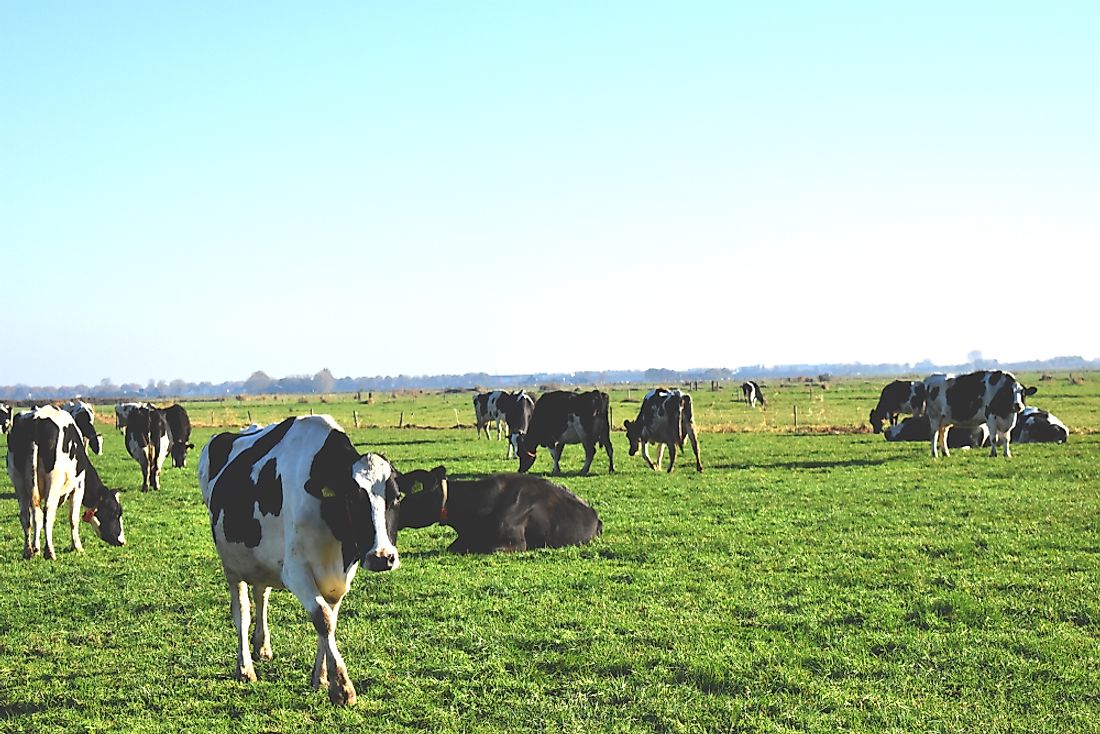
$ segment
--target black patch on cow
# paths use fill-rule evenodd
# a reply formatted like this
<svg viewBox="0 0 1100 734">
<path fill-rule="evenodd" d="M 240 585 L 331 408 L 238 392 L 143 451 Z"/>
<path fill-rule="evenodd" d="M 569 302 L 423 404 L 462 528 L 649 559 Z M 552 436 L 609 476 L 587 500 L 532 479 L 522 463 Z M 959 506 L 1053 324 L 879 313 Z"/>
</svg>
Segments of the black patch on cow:
<svg viewBox="0 0 1100 734">
<path fill-rule="evenodd" d="M 352 467 L 361 457 L 346 434 L 338 431 L 330 431 L 321 449 L 314 457 L 305 489 L 307 493 L 321 500 L 321 517 L 335 538 L 341 543 L 345 570 L 359 560 L 373 545 L 375 540 L 370 501 L 366 491 L 352 478 Z M 394 484 L 395 499 L 398 490 Z"/>
<path fill-rule="evenodd" d="M 990 373 L 989 374 L 989 379 L 988 381 L 990 385 L 997 385 L 1005 374 L 999 371 L 995 371 Z"/>
<path fill-rule="evenodd" d="M 37 445 L 40 471 L 49 472 L 55 468 L 57 450 L 62 438 L 62 434 L 60 426 L 52 420 L 42 419 L 34 419 L 33 424 L 33 442 Z M 62 449 L 67 452 L 72 450 L 62 442 Z M 70 431 L 76 431 L 75 426 L 69 424 Z"/>
<path fill-rule="evenodd" d="M 264 467 L 257 484 L 252 484 L 251 475 L 253 466 L 267 455 L 284 437 L 294 423 L 295 418 L 288 418 L 261 436 L 226 465 L 227 452 L 221 462 L 223 466 L 218 474 L 214 474 L 214 466 L 211 456 L 210 479 L 213 483 L 210 499 L 211 530 L 218 524 L 219 516 L 223 516 L 222 527 L 227 541 L 241 543 L 251 548 L 258 546 L 262 537 L 260 522 L 253 517 L 255 507 L 259 504 L 261 512 L 268 514 L 278 514 L 282 506 L 282 484 L 275 476 L 275 461 L 271 460 Z M 240 434 L 220 434 L 215 441 L 227 435 L 240 438 Z M 279 495 L 278 499 L 272 498 L 275 493 Z M 269 466 L 271 472 L 264 475 Z M 268 512 L 273 508 L 277 508 L 276 512 Z M 219 447 L 226 442 L 220 440 Z"/>
<path fill-rule="evenodd" d="M 947 402 L 950 410 L 950 414 L 956 422 L 964 422 L 978 417 L 985 392 L 985 382 L 986 372 L 976 372 L 958 376 L 947 391 Z"/>
<path fill-rule="evenodd" d="M 1009 380 L 1002 385 L 996 392 L 990 401 L 986 413 L 987 417 L 991 415 L 1002 417 L 1008 417 L 1014 412 L 1015 398 L 1015 381 Z M 993 379 L 989 380 L 993 385 Z"/>
</svg>

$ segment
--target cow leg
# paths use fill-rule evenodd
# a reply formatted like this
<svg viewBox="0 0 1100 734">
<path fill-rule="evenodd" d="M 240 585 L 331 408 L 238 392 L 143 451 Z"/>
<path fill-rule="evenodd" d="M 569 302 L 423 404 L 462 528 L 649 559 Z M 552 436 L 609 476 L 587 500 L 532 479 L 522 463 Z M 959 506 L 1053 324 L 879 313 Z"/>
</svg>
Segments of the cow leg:
<svg viewBox="0 0 1100 734">
<path fill-rule="evenodd" d="M 581 473 L 585 475 L 589 474 L 591 465 L 594 459 L 596 451 L 596 445 L 593 443 L 584 443 L 585 457 L 585 462 Z"/>
<path fill-rule="evenodd" d="M 318 634 L 318 652 L 315 661 L 313 676 L 313 686 L 318 687 L 324 684 L 324 678 L 328 677 L 328 689 L 330 701 L 336 705 L 353 705 L 356 700 L 355 688 L 347 672 L 346 666 L 336 646 L 335 633 L 340 603 L 331 606 L 319 595 L 313 599 L 315 605 L 310 617 Z"/>
<path fill-rule="evenodd" d="M 676 456 L 676 446 L 674 442 L 668 444 L 669 452 L 669 457 L 670 463 L 667 471 L 669 474 L 673 473 Z"/>
<path fill-rule="evenodd" d="M 642 441 L 641 445 L 641 449 L 643 457 L 650 469 L 656 470 L 657 468 L 650 456 L 648 450 L 648 442 Z"/>
<path fill-rule="evenodd" d="M 256 611 L 255 618 L 255 625 L 252 635 L 252 650 L 255 658 L 271 660 L 273 656 L 271 647 L 268 620 L 268 607 L 271 587 L 255 584 L 252 588 L 254 606 Z"/>
<path fill-rule="evenodd" d="M 548 449 L 555 466 L 552 471 L 553 475 L 561 475 L 560 460 L 564 445 L 560 443 L 557 443 Z"/>
<path fill-rule="evenodd" d="M 660 471 L 662 466 L 665 450 L 665 443 L 658 443 L 658 456 L 655 469 Z"/>
<path fill-rule="evenodd" d="M 57 513 L 58 505 L 57 501 L 48 498 L 44 514 L 45 546 L 43 552 L 43 557 L 51 560 L 56 557 L 53 539 L 53 528 Z"/>
<path fill-rule="evenodd" d="M 703 467 L 701 460 L 698 442 L 694 430 L 690 430 L 687 434 L 693 450 L 696 461 L 696 468 L 698 472 L 703 472 Z"/>
<path fill-rule="evenodd" d="M 75 551 L 81 551 L 83 550 L 79 535 L 79 524 L 82 511 L 81 505 L 83 490 L 77 490 L 70 497 L 69 517 L 71 538 L 71 543 L 70 550 Z"/>
<path fill-rule="evenodd" d="M 38 540 L 36 535 L 32 531 L 32 512 L 37 512 L 37 508 L 32 508 L 30 502 L 21 496 L 19 498 L 20 521 L 24 534 L 24 543 L 23 558 L 29 558 L 36 554 L 38 549 Z"/>
<path fill-rule="evenodd" d="M 254 669 L 248 643 L 248 631 L 251 619 L 248 590 L 247 584 L 242 581 L 235 581 L 229 580 L 229 587 L 232 617 L 237 636 L 238 649 L 236 679 L 243 682 L 255 682 L 257 678 Z"/>
<path fill-rule="evenodd" d="M 613 450 L 609 435 L 607 439 L 603 444 L 608 457 L 609 463 L 609 473 L 612 474 L 615 472 L 613 457 Z"/>
</svg>

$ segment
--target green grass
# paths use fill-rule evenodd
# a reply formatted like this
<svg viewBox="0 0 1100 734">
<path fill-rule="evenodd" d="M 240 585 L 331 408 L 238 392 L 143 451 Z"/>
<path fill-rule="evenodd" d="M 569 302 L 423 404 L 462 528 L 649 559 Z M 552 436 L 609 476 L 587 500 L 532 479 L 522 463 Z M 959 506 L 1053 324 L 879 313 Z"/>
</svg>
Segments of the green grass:
<svg viewBox="0 0 1100 734">
<path fill-rule="evenodd" d="M 360 696 L 357 706 L 339 711 L 308 684 L 316 637 L 300 605 L 286 591 L 272 594 L 273 661 L 257 662 L 257 684 L 233 682 L 235 651 L 227 594 L 193 469 L 166 470 L 161 493 L 142 495 L 137 466 L 106 426 L 106 454 L 94 460 L 109 485 L 123 488 L 128 547 L 111 549 L 83 530 L 85 553 L 23 561 L 16 502 L 5 478 L 0 490 L 0 731 L 102 732 L 417 731 L 492 732 L 810 731 L 941 732 L 1100 732 L 1100 421 L 1098 380 L 1081 385 L 1041 384 L 1035 403 L 1060 415 L 1075 431 L 1068 446 L 1019 445 L 1010 461 L 966 450 L 934 463 L 924 443 L 892 444 L 857 430 L 882 382 L 839 382 L 819 396 L 802 386 L 772 387 L 767 417 L 732 400 L 732 391 L 695 392 L 705 473 L 695 474 L 688 459 L 673 476 L 649 472 L 639 457 L 628 457 L 622 433 L 614 435 L 618 473 L 608 477 L 601 452 L 591 477 L 578 477 L 582 450 L 566 447 L 563 482 L 600 511 L 605 534 L 587 547 L 487 557 L 449 555 L 450 530 L 437 527 L 401 533 L 402 568 L 391 574 L 359 574 L 343 608 L 337 638 Z M 501 443 L 474 440 L 472 429 L 395 429 L 402 410 L 407 423 L 434 427 L 470 423 L 469 395 L 377 395 L 370 406 L 334 397 L 324 404 L 292 400 L 188 404 L 197 424 L 206 412 L 250 411 L 259 423 L 313 410 L 334 413 L 364 449 L 383 452 L 402 469 L 445 464 L 453 476 L 513 469 Z M 638 391 L 614 390 L 616 423 L 637 410 Z M 798 434 L 784 420 L 798 399 L 811 419 Z M 216 429 L 204 425 L 195 432 L 199 447 Z M 548 472 L 550 458 L 542 451 L 534 471 Z M 387 427 L 351 429 L 353 409 L 364 425 Z"/>
</svg>

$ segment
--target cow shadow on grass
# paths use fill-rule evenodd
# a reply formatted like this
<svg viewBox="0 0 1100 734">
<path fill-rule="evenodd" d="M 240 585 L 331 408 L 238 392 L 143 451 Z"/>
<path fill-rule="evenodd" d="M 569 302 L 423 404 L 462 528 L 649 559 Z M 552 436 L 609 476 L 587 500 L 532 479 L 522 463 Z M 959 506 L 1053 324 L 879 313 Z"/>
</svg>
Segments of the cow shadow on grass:
<svg viewBox="0 0 1100 734">
<path fill-rule="evenodd" d="M 828 469 L 879 466 L 898 460 L 905 457 L 882 457 L 880 458 L 856 458 L 832 460 L 799 460 L 764 463 L 760 462 L 736 462 L 713 464 L 708 468 L 737 470 L 741 469 Z"/>
<path fill-rule="evenodd" d="M 374 441 L 368 442 L 356 442 L 353 446 L 360 447 L 374 450 L 391 446 L 423 445 L 437 443 L 428 439 L 404 439 L 402 440 Z"/>
</svg>

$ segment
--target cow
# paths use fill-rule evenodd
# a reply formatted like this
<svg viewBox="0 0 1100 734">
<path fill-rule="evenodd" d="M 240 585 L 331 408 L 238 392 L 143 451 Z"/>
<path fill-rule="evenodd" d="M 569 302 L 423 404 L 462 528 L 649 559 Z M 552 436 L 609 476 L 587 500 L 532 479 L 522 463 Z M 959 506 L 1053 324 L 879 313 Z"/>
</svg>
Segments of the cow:
<svg viewBox="0 0 1100 734">
<path fill-rule="evenodd" d="M 534 463 L 539 445 L 547 447 L 554 462 L 553 475 L 560 475 L 560 458 L 565 444 L 579 444 L 584 446 L 586 458 L 581 474 L 588 474 L 598 445 L 604 447 L 609 460 L 609 473 L 614 473 L 613 450 L 610 437 L 609 400 L 607 393 L 596 390 L 585 392 L 552 391 L 543 394 L 535 404 L 527 433 L 517 439 L 517 451 L 519 455 L 519 473 L 526 473 Z"/>
<path fill-rule="evenodd" d="M 526 391 L 522 391 L 508 395 L 499 403 L 504 405 L 504 418 L 508 428 L 509 436 L 509 446 L 506 458 L 518 457 L 518 447 L 521 437 L 527 433 L 534 410 L 535 401 Z"/>
<path fill-rule="evenodd" d="M 1069 430 L 1062 421 L 1047 411 L 1032 407 L 1025 407 L 1011 432 L 1011 442 L 1016 443 L 1034 443 L 1041 442 L 1064 443 L 1068 442 Z"/>
<path fill-rule="evenodd" d="M 924 414 L 927 391 L 925 383 L 920 381 L 894 380 L 882 389 L 877 405 L 870 411 L 869 421 L 875 434 L 882 433 L 884 422 L 889 421 L 890 426 L 897 426 L 899 414 L 903 413 L 919 416 Z"/>
<path fill-rule="evenodd" d="M 505 419 L 504 411 L 499 403 L 509 393 L 499 390 L 495 390 L 485 393 L 481 393 L 473 397 L 473 401 L 475 416 L 475 428 L 478 438 L 484 432 L 486 439 L 490 439 L 488 425 L 495 421 L 497 432 L 497 440 L 500 440 L 502 432 L 502 424 Z"/>
<path fill-rule="evenodd" d="M 999 370 L 981 370 L 954 377 L 936 375 L 924 380 L 928 391 L 926 406 L 931 432 L 931 455 L 936 458 L 939 452 L 938 446 L 942 445 L 944 457 L 950 455 L 946 439 L 947 430 L 952 425 L 971 426 L 984 422 L 988 428 L 991 445 L 991 456 L 996 457 L 999 447 L 1003 445 L 1005 457 L 1010 457 L 1010 433 L 1017 421 L 1018 414 L 1025 409 L 1024 399 L 1036 393 L 1036 387 L 1024 387 L 1011 373 Z"/>
<path fill-rule="evenodd" d="M 238 643 L 236 677 L 242 681 L 256 681 L 253 658 L 272 658 L 267 618 L 270 588 L 288 588 L 306 609 L 317 633 L 317 648 L 311 680 L 315 689 L 327 683 L 330 700 L 337 705 L 353 705 L 357 694 L 336 644 L 335 633 L 341 601 L 349 589 L 359 564 L 373 571 L 388 571 L 400 566 L 396 544 L 400 495 L 398 471 L 379 454 L 359 454 L 344 431 L 329 415 L 300 416 L 245 433 L 221 433 L 212 437 L 199 454 L 198 481 L 209 512 L 213 539 L 229 588 L 232 615 Z M 249 652 L 249 585 L 256 608 L 256 623 Z"/>
<path fill-rule="evenodd" d="M 82 401 L 76 400 L 64 403 L 60 408 L 72 416 L 83 437 L 86 450 L 90 448 L 96 455 L 103 455 L 102 437 L 97 434 L 95 428 L 95 414 L 93 405 Z"/>
<path fill-rule="evenodd" d="M 136 408 L 151 408 L 155 407 L 153 404 L 145 402 L 129 402 L 117 404 L 114 407 L 116 418 L 116 428 L 120 433 L 124 433 L 130 411 Z"/>
<path fill-rule="evenodd" d="M 685 436 L 690 440 L 696 459 L 696 470 L 701 472 L 703 468 L 700 457 L 693 418 L 692 400 L 690 395 L 679 390 L 668 390 L 664 388 L 658 388 L 647 393 L 642 402 L 637 419 L 633 421 L 625 420 L 624 424 L 629 444 L 629 454 L 634 457 L 640 448 L 644 459 L 651 469 L 660 470 L 666 444 L 669 450 L 669 473 L 673 473 L 677 446 L 683 450 Z M 660 444 L 656 465 L 651 459 L 648 452 L 648 443 Z"/>
<path fill-rule="evenodd" d="M 186 464 L 186 456 L 188 449 L 194 448 L 194 444 L 190 442 L 192 426 L 187 413 L 183 407 L 177 404 L 162 409 L 168 427 L 170 443 L 170 451 L 175 468 L 184 468 Z"/>
<path fill-rule="evenodd" d="M 758 403 L 763 407 L 767 407 L 767 402 L 758 383 L 754 381 L 747 381 L 741 384 L 741 389 L 746 403 L 751 407 L 755 407 Z"/>
<path fill-rule="evenodd" d="M 928 441 L 932 434 L 928 416 L 922 415 L 903 419 L 900 423 L 884 427 L 882 431 L 885 440 L 890 442 L 905 441 Z M 953 426 L 949 429 L 947 436 L 947 443 L 949 448 L 974 448 L 987 446 L 989 442 L 989 433 L 986 424 L 979 424 L 973 427 Z"/>
<path fill-rule="evenodd" d="M 142 472 L 142 492 L 160 489 L 160 477 L 165 459 L 169 452 L 172 441 L 167 421 L 163 409 L 139 407 L 129 411 L 125 433 L 125 443 L 128 453 L 138 464 Z"/>
<path fill-rule="evenodd" d="M 67 500 L 70 504 L 71 550 L 82 551 L 78 528 L 82 504 L 86 509 L 82 518 L 93 526 L 101 539 L 114 547 L 125 545 L 125 538 L 118 492 L 107 488 L 90 462 L 84 444 L 84 438 L 71 415 L 53 406 L 42 406 L 16 416 L 8 440 L 7 469 L 19 503 L 20 519 L 24 534 L 23 558 L 30 558 L 40 551 L 40 532 L 45 528 L 45 546 L 42 550 L 44 559 L 55 559 L 53 528 L 59 506 Z"/>
<path fill-rule="evenodd" d="M 498 474 L 475 480 L 447 480 L 445 467 L 440 466 L 430 471 L 416 470 L 402 475 L 402 488 L 408 490 L 420 484 L 423 489 L 403 495 L 399 517 L 399 528 L 422 528 L 436 523 L 449 526 L 456 531 L 457 537 L 447 549 L 454 553 L 491 553 L 501 551 L 523 551 L 538 548 L 554 548 L 587 543 L 602 532 L 602 524 L 595 510 L 568 490 L 543 478 L 524 474 Z"/>
<path fill-rule="evenodd" d="M 13 408 L 6 404 L 0 402 L 0 433 L 7 434 L 12 425 L 12 421 L 14 414 Z"/>
</svg>

